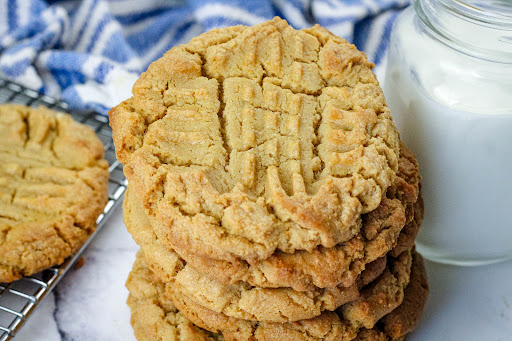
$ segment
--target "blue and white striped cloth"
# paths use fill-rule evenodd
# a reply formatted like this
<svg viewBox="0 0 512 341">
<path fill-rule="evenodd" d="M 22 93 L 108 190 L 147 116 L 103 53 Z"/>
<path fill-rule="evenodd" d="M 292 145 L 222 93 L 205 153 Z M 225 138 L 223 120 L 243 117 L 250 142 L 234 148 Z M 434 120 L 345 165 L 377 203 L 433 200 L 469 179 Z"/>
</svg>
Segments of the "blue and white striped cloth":
<svg viewBox="0 0 512 341">
<path fill-rule="evenodd" d="M 131 87 L 139 74 L 174 45 L 185 43 L 198 34 L 213 28 L 240 24 L 251 25 L 265 21 L 277 15 L 285 19 L 297 29 L 308 27 L 318 23 L 351 42 L 367 53 L 369 58 L 377 64 L 377 74 L 385 56 L 391 26 L 399 11 L 408 4 L 408 0 L 188 0 L 90 0 L 80 1 L 0 0 L 0 74 L 26 86 L 66 101 L 72 108 L 80 110 L 94 110 L 105 113 L 114 105 L 130 96 Z"/>
</svg>

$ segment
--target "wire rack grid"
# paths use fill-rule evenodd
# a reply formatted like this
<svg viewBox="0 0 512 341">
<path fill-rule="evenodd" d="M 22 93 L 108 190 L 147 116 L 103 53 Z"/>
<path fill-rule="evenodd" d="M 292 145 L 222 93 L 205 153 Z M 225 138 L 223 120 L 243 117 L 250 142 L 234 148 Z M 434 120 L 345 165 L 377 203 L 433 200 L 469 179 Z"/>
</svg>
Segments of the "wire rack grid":
<svg viewBox="0 0 512 341">
<path fill-rule="evenodd" d="M 109 200 L 102 214 L 98 217 L 96 230 L 77 253 L 67 259 L 62 265 L 50 268 L 32 276 L 28 276 L 12 283 L 0 283 L 0 341 L 11 340 L 42 301 L 52 290 L 79 258 L 81 254 L 93 238 L 101 229 L 110 215 L 121 202 L 127 185 L 127 181 L 122 170 L 122 165 L 116 160 L 112 136 L 112 131 L 108 124 L 108 117 L 95 113 L 79 113 L 71 111 L 66 103 L 44 95 L 11 82 L 0 78 L 0 103 L 10 102 L 33 106 L 43 106 L 70 114 L 74 119 L 87 125 L 95 131 L 105 146 L 105 157 L 108 161 L 110 174 L 108 190 Z"/>
</svg>

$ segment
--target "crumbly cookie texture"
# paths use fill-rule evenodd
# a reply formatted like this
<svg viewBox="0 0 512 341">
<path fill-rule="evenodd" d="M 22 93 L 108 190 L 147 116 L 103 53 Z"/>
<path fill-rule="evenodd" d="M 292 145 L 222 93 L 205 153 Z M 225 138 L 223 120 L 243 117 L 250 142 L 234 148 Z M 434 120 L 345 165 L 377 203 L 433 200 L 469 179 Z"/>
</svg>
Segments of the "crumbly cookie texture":
<svg viewBox="0 0 512 341">
<path fill-rule="evenodd" d="M 108 163 L 103 157 L 105 148 L 94 132 L 87 127 L 74 121 L 69 115 L 55 112 L 44 107 L 34 108 L 11 104 L 0 105 L 0 282 L 10 282 L 26 275 L 30 275 L 54 265 L 60 264 L 70 255 L 77 251 L 95 229 L 98 216 L 102 213 L 107 201 L 108 171 Z"/>
<path fill-rule="evenodd" d="M 210 331 L 222 333 L 226 339 L 239 340 L 245 340 L 254 337 L 258 339 L 266 339 L 258 335 L 270 335 L 275 333 L 275 329 L 284 329 L 282 333 L 283 337 L 297 333 L 305 334 L 309 336 L 313 335 L 312 339 L 342 340 L 354 338 L 361 328 L 372 329 L 379 319 L 399 306 L 403 299 L 403 291 L 410 279 L 411 259 L 410 252 L 405 252 L 396 259 L 391 259 L 389 267 L 382 275 L 366 287 L 362 289 L 360 298 L 353 303 L 349 303 L 339 308 L 336 312 L 326 311 L 315 318 L 286 323 L 251 321 L 231 317 L 225 314 L 217 312 L 204 306 L 175 290 L 175 286 L 170 283 L 166 287 L 166 291 L 171 297 L 176 307 L 195 324 Z M 315 334 L 311 332 L 320 329 L 321 333 Z M 296 330 L 297 325 L 302 326 L 299 330 Z"/>
<path fill-rule="evenodd" d="M 421 255 L 417 253 L 413 253 L 413 260 L 411 272 L 411 278 L 409 283 L 404 292 L 404 299 L 402 304 L 382 319 L 383 331 L 392 338 L 397 339 L 404 336 L 415 328 L 421 319 L 422 312 L 428 297 L 429 289 L 425 266 Z"/>
<path fill-rule="evenodd" d="M 176 309 L 169 297 L 165 293 L 165 285 L 156 278 L 153 273 L 148 267 L 143 257 L 142 252 L 139 253 L 126 283 L 126 286 L 130 293 L 127 303 L 131 310 L 131 323 L 137 340 L 142 341 L 152 341 L 156 340 L 169 341 L 203 341 L 224 340 L 222 335 L 209 332 L 194 325 L 180 312 Z"/>
<path fill-rule="evenodd" d="M 410 279 L 402 297 L 402 304 L 393 304 L 387 308 L 390 312 L 382 318 L 370 329 L 365 328 L 360 321 L 351 321 L 333 312 L 325 312 L 317 318 L 290 323 L 254 322 L 240 320 L 227 317 L 178 297 L 176 307 L 170 300 L 169 284 L 163 284 L 149 271 L 142 252 L 139 253 L 127 283 L 130 294 L 128 302 L 132 310 L 132 323 L 138 340 L 194 340 L 219 339 L 223 337 L 227 340 L 338 340 L 379 341 L 403 340 L 404 335 L 414 328 L 418 321 L 424 306 L 428 289 L 425 270 L 421 256 L 413 252 L 411 265 L 410 253 L 404 253 L 403 259 L 398 259 L 397 264 L 385 269 L 396 276 L 394 281 L 378 281 L 370 290 L 375 294 L 366 296 L 367 302 L 376 302 L 380 297 L 390 304 L 390 297 L 399 298 L 394 291 L 386 289 L 403 283 L 403 276 L 408 275 L 404 268 L 410 266 Z M 210 325 L 221 326 L 216 334 L 200 328 Z M 188 309 L 192 320 L 187 319 L 188 313 L 178 311 L 175 307 Z M 187 331 L 187 333 L 177 334 L 176 328 Z M 374 291 L 377 286 L 382 287 L 380 292 Z M 381 308 L 377 314 L 383 313 Z M 184 323 L 185 328 L 179 326 Z M 419 296 L 423 299 L 414 299 Z M 366 316 L 372 315 L 369 311 Z M 135 318 L 133 314 L 139 314 Z"/>
<path fill-rule="evenodd" d="M 377 80 L 365 55 L 350 44 L 319 26 L 298 32 L 278 17 L 265 23 L 251 27 L 232 27 L 213 31 L 195 38 L 188 44 L 175 47 L 150 66 L 133 87 L 133 97 L 111 109 L 110 118 L 118 158 L 125 166 L 124 171 L 150 217 L 156 220 L 155 232 L 162 238 L 186 240 L 189 244 L 201 240 L 207 253 L 217 258 L 229 261 L 239 259 L 250 262 L 266 259 L 279 250 L 289 253 L 299 250 L 311 251 L 320 246 L 331 248 L 356 236 L 361 226 L 361 215 L 377 208 L 394 179 L 398 166 L 399 138 Z"/>
<path fill-rule="evenodd" d="M 416 327 L 420 320 L 428 296 L 429 290 L 427 276 L 425 266 L 422 258 L 420 254 L 413 252 L 413 256 L 410 279 L 409 283 L 405 289 L 402 303 L 395 309 L 385 316 L 378 322 L 378 326 L 370 330 L 363 330 L 359 332 L 358 337 L 353 341 L 374 341 L 403 340 L 406 334 L 410 333 Z"/>
<path fill-rule="evenodd" d="M 150 228 L 141 228 L 141 225 L 150 225 L 141 206 L 136 201 L 136 197 L 129 186 L 124 203 L 125 223 L 129 231 L 137 242 L 144 247 L 145 254 L 150 253 L 152 257 L 146 258 L 150 268 L 160 280 L 164 282 L 173 283 L 174 290 L 203 306 L 217 312 L 241 319 L 280 322 L 294 321 L 312 318 L 319 315 L 325 310 L 331 311 L 348 302 L 355 300 L 359 297 L 359 289 L 379 276 L 385 269 L 385 256 L 373 262 L 368 267 L 359 277 L 355 283 L 348 287 L 318 288 L 304 292 L 299 292 L 289 288 L 266 288 L 252 287 L 245 283 L 230 284 L 226 285 L 204 276 L 178 256 L 178 254 L 160 244 Z"/>
<path fill-rule="evenodd" d="M 402 303 L 404 295 L 404 289 L 409 285 L 412 260 L 412 255 L 410 251 L 405 251 L 396 258 L 390 258 L 389 267 L 374 281 L 364 287 L 359 298 L 342 306 L 338 310 L 338 314 L 353 324 L 369 329 L 373 328 L 377 322 L 384 316 L 392 311 Z"/>
<path fill-rule="evenodd" d="M 401 142 L 399 168 L 397 174 L 400 174 L 395 179 L 396 185 L 389 188 L 387 193 L 390 197 L 399 199 L 406 206 L 406 224 L 401 233 L 397 241 L 397 245 L 391 250 L 391 255 L 395 257 L 404 251 L 411 248 L 419 231 L 424 215 L 424 204 L 421 192 L 421 176 L 419 172 L 419 165 L 413 153 Z"/>
<path fill-rule="evenodd" d="M 367 264 L 384 255 L 391 250 L 395 256 L 412 247 L 415 235 L 420 226 L 423 215 L 423 205 L 419 186 L 420 178 L 417 162 L 409 149 L 402 143 L 399 164 L 399 170 L 393 184 L 387 191 L 387 198 L 383 200 L 377 209 L 370 213 L 363 215 L 363 222 L 361 232 L 349 241 L 331 248 L 317 248 L 311 252 L 297 251 L 292 255 L 279 251 L 267 259 L 250 264 L 242 260 L 225 261 L 209 257 L 202 252 L 201 243 L 197 243 L 197 249 L 186 243 L 174 244 L 176 252 L 203 275 L 224 284 L 235 284 L 242 281 L 252 286 L 267 287 L 289 287 L 299 291 L 313 290 L 320 288 L 342 286 L 348 287 L 354 284 L 355 279 Z M 152 227 L 134 193 L 129 190 L 124 203 L 125 219 L 129 218 L 126 224 L 133 237 L 145 252 L 147 259 L 153 262 L 165 263 L 161 256 L 166 253 L 161 248 L 170 247 L 170 240 L 160 238 L 153 233 Z"/>
</svg>

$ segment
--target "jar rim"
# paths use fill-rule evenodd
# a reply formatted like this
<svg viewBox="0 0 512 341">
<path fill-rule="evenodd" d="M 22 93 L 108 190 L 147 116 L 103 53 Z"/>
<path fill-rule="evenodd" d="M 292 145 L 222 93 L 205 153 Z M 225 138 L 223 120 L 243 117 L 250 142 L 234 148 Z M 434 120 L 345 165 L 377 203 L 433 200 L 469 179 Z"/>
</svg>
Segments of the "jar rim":
<svg viewBox="0 0 512 341">
<path fill-rule="evenodd" d="M 486 8 L 470 2 L 466 0 L 438 0 L 442 6 L 456 14 L 462 16 L 466 19 L 472 20 L 485 25 L 504 30 L 512 30 L 512 2 L 509 2 L 509 13 L 501 12 L 497 9 L 493 9 L 492 6 L 495 1 L 488 1 Z M 505 2 L 500 1 L 501 5 Z"/>
<path fill-rule="evenodd" d="M 501 4 L 506 6 L 506 12 L 510 11 L 510 17 L 506 14 L 471 5 L 470 0 L 414 0 L 413 3 L 416 13 L 426 27 L 429 34 L 446 45 L 466 54 L 477 58 L 495 62 L 512 64 L 512 0 L 506 0 L 506 3 L 500 0 L 487 0 L 486 5 Z"/>
</svg>

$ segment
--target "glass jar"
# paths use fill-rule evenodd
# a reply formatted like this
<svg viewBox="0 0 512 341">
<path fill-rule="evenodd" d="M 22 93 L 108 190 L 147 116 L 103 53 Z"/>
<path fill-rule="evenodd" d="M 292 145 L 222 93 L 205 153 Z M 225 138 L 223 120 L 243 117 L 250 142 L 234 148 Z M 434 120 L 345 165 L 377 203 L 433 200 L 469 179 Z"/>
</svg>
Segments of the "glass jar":
<svg viewBox="0 0 512 341">
<path fill-rule="evenodd" d="M 441 262 L 464 265 L 479 265 L 512 258 L 512 0 L 479 0 L 416 0 L 397 19 L 392 32 L 384 88 L 385 96 L 403 140 L 417 155 L 423 180 L 422 189 L 425 202 L 425 217 L 417 241 L 417 247 L 428 259 Z"/>
</svg>

